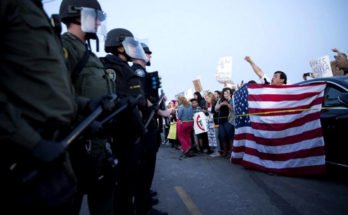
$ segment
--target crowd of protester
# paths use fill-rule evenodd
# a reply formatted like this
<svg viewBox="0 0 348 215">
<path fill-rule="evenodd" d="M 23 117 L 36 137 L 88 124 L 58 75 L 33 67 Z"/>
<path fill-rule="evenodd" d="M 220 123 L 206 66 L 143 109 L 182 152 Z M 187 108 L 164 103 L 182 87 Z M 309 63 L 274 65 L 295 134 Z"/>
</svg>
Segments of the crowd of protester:
<svg viewBox="0 0 348 215">
<path fill-rule="evenodd" d="M 221 90 L 209 91 L 204 91 L 202 95 L 199 91 L 194 92 L 193 97 L 189 100 L 183 96 L 179 96 L 177 99 L 173 99 L 168 102 L 167 108 L 171 113 L 169 117 L 164 124 L 165 128 L 164 137 L 164 143 L 169 143 L 174 148 L 181 150 L 183 157 L 191 157 L 198 153 L 206 153 L 213 157 L 223 157 L 230 158 L 233 142 L 235 127 L 235 116 L 233 100 L 233 95 L 236 88 L 225 87 Z M 285 72 L 281 71 L 275 71 L 271 80 L 254 61 L 250 56 L 245 56 L 245 61 L 250 64 L 251 68 L 260 80 L 259 82 L 251 80 L 247 83 L 256 83 L 278 85 L 283 85 L 287 84 L 287 76 Z M 348 59 L 346 54 L 333 47 L 332 51 L 335 53 L 334 59 L 336 60 L 331 61 L 331 65 L 333 76 L 340 76 L 348 74 Z M 201 112 L 205 114 L 208 127 L 206 132 L 196 134 L 194 129 L 194 114 Z M 309 77 L 313 77 L 313 73 L 304 73 L 303 77 L 305 81 Z"/>
<path fill-rule="evenodd" d="M 167 108 L 171 113 L 169 118 L 164 122 L 164 143 L 168 144 L 172 147 L 182 151 L 182 157 L 186 158 L 189 157 L 204 153 L 209 155 L 212 157 L 224 157 L 228 158 L 231 153 L 232 144 L 234 132 L 234 115 L 232 97 L 234 90 L 228 87 L 222 89 L 222 91 L 216 89 L 214 92 L 208 91 L 204 92 L 203 95 L 198 91 L 194 93 L 194 97 L 188 100 L 185 96 L 179 96 L 177 100 L 173 99 L 168 102 Z M 206 120 L 207 128 L 204 132 L 197 133 L 194 129 L 194 115 L 202 112 L 205 116 L 204 120 Z"/>
</svg>

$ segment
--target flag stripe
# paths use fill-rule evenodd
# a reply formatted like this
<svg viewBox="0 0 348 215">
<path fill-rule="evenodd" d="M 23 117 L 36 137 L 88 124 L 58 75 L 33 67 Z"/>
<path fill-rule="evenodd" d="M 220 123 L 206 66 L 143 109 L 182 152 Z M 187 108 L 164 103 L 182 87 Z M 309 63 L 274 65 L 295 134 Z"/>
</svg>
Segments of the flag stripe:
<svg viewBox="0 0 348 215">
<path fill-rule="evenodd" d="M 260 94 L 271 94 L 280 95 L 299 94 L 305 92 L 321 92 L 323 84 L 319 83 L 317 84 L 297 85 L 284 85 L 280 86 L 274 85 L 252 84 L 250 84 L 246 87 L 248 87 L 248 91 L 255 95 Z"/>
<path fill-rule="evenodd" d="M 310 93 L 294 94 L 283 95 L 267 94 L 253 94 L 253 95 L 249 97 L 249 102 L 255 102 L 262 101 L 260 102 L 268 101 L 277 102 L 281 102 L 285 100 L 290 101 L 296 101 L 296 102 L 300 100 L 308 99 L 309 97 L 317 95 L 317 93 L 315 92 L 308 92 Z"/>
<path fill-rule="evenodd" d="M 311 114 L 305 115 L 301 118 L 291 117 L 292 121 L 285 122 L 279 123 L 265 124 L 265 122 L 255 120 L 255 122 L 251 122 L 251 124 L 253 128 L 258 130 L 273 131 L 280 131 L 288 129 L 293 127 L 297 127 L 302 126 L 307 123 L 309 122 L 316 121 L 320 113 L 316 112 Z M 283 117 L 278 117 L 280 118 L 279 120 Z"/>
<path fill-rule="evenodd" d="M 281 153 L 277 152 L 273 154 L 269 153 L 264 153 L 259 151 L 255 149 L 246 147 L 245 149 L 245 153 L 252 155 L 259 158 L 263 160 L 280 161 L 284 161 L 292 159 L 303 158 L 314 156 L 319 156 L 323 155 L 324 151 L 324 147 L 322 146 L 323 147 L 318 147 L 306 149 L 304 149 L 287 153 Z"/>
<path fill-rule="evenodd" d="M 314 105 L 322 104 L 323 100 L 322 94 L 318 97 L 314 97 L 306 99 L 298 100 L 297 102 L 295 101 L 286 100 L 280 101 L 265 101 L 261 102 L 259 101 L 249 102 L 249 113 L 256 113 L 264 111 L 269 111 L 273 110 L 274 111 L 281 110 L 302 109 L 307 109 Z M 247 98 L 250 99 L 251 95 Z"/>
<path fill-rule="evenodd" d="M 289 159 L 284 161 L 263 160 L 256 156 L 245 153 L 243 158 L 243 162 L 244 161 L 252 162 L 259 165 L 262 164 L 264 167 L 272 169 L 279 169 L 291 167 L 300 167 L 314 165 L 324 165 L 325 163 L 325 157 L 324 155 L 316 156 L 312 156 L 304 158 Z"/>
<path fill-rule="evenodd" d="M 247 160 L 237 159 L 232 159 L 233 162 L 242 164 L 243 166 L 247 168 L 251 168 L 259 170 L 266 172 L 270 172 L 278 174 L 291 175 L 289 176 L 298 175 L 305 175 L 320 174 L 325 173 L 326 169 L 324 164 L 320 163 L 316 165 L 302 166 L 283 168 L 269 168 L 259 164 L 252 162 L 248 162 Z M 317 159 L 321 160 L 324 158 L 320 157 Z"/>
<path fill-rule="evenodd" d="M 239 146 L 241 147 L 235 146 L 234 147 L 233 152 L 236 153 L 244 152 L 245 150 L 245 146 Z"/>
<path fill-rule="evenodd" d="M 275 117 L 276 116 L 268 115 L 253 115 L 252 123 L 257 123 L 274 124 L 276 119 L 276 123 L 282 124 L 285 123 L 291 123 L 299 119 L 306 117 L 306 115 L 319 114 L 318 112 L 318 108 L 319 110 L 321 106 L 321 104 L 317 106 L 312 106 L 316 109 L 307 110 L 309 111 L 304 111 L 296 113 L 286 114 L 280 116 L 276 118 Z"/>
<path fill-rule="evenodd" d="M 245 145 L 236 147 L 236 151 L 238 147 L 239 149 L 239 153 L 242 149 L 246 150 L 246 148 L 253 148 L 262 153 L 268 153 L 272 154 L 279 153 L 281 154 L 286 153 L 290 153 L 295 151 L 299 151 L 299 150 L 312 148 L 325 146 L 322 143 L 322 138 L 324 137 L 316 137 L 314 138 L 308 139 L 294 143 L 285 145 L 267 145 L 261 144 L 253 140 L 249 140 L 245 141 Z"/>
<path fill-rule="evenodd" d="M 235 141 L 243 141 L 252 140 L 256 142 L 261 145 L 279 146 L 293 144 L 297 142 L 306 140 L 311 139 L 322 136 L 322 130 L 319 126 L 319 128 L 312 130 L 307 131 L 296 135 L 286 136 L 285 136 L 281 138 L 277 138 L 271 137 L 272 133 L 267 132 L 268 138 L 264 136 L 257 136 L 253 134 L 248 133 L 240 135 L 239 134 L 235 135 L 234 140 Z M 259 133 L 257 134 L 263 134 L 261 133 L 263 132 Z M 280 133 L 278 132 L 273 132 L 276 133 Z"/>
</svg>

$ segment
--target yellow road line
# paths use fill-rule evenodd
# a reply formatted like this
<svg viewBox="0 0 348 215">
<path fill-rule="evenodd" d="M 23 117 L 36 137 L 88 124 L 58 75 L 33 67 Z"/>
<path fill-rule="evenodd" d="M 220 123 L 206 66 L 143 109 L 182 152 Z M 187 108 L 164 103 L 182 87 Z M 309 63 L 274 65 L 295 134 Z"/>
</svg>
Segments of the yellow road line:
<svg viewBox="0 0 348 215">
<path fill-rule="evenodd" d="M 190 197 L 186 192 L 181 186 L 176 186 L 174 187 L 179 196 L 183 202 L 186 206 L 188 210 L 191 215 L 202 215 L 202 214 L 198 208 Z"/>
</svg>

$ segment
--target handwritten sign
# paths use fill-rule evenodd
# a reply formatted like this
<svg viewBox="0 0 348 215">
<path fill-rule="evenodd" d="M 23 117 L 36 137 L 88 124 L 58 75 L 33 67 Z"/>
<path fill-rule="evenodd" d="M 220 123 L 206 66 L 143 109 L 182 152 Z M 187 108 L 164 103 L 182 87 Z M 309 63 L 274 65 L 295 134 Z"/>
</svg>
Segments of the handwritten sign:
<svg viewBox="0 0 348 215">
<path fill-rule="evenodd" d="M 313 77 L 317 78 L 322 77 L 329 77 L 333 76 L 331 65 L 330 61 L 329 56 L 324 56 L 314 60 L 310 61 L 310 65 L 312 69 Z"/>
<path fill-rule="evenodd" d="M 232 58 L 231 56 L 228 56 L 220 58 L 218 64 L 216 74 L 216 80 L 221 83 L 223 83 L 230 82 L 232 78 Z"/>
</svg>

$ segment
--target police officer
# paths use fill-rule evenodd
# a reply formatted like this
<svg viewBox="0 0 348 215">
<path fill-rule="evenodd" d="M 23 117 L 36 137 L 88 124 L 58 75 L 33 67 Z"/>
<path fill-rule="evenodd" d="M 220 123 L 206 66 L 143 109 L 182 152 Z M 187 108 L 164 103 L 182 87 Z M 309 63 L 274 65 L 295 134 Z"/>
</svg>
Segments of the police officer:
<svg viewBox="0 0 348 215">
<path fill-rule="evenodd" d="M 108 70 L 116 72 L 116 81 L 117 95 L 125 101 L 129 103 L 130 107 L 116 118 L 114 142 L 113 145 L 113 152 L 114 150 L 118 159 L 116 181 L 117 179 L 114 196 L 115 205 L 114 214 L 134 214 L 133 198 L 136 181 L 139 180 L 141 147 L 137 140 L 145 132 L 143 122 L 138 107 L 146 104 L 144 99 L 133 101 L 135 97 L 144 96 L 139 78 L 130 67 L 128 62 L 135 58 L 146 60 L 145 54 L 139 42 L 134 39 L 133 35 L 129 30 L 121 28 L 117 28 L 109 31 L 106 38 L 105 45 L 105 51 L 110 54 L 101 59 Z"/>
<path fill-rule="evenodd" d="M 105 15 L 102 11 L 100 4 L 97 0 L 63 0 L 61 4 L 59 13 L 62 21 L 67 27 L 67 32 L 62 35 L 62 39 L 63 45 L 66 51 L 66 59 L 71 75 L 71 79 L 76 91 L 79 96 L 86 97 L 93 101 L 97 101 L 107 95 L 112 95 L 115 91 L 114 81 L 115 75 L 107 73 L 98 57 L 92 52 L 89 41 L 93 39 L 98 43 L 98 38 L 96 34 L 99 27 L 105 19 Z M 112 214 L 112 189 L 113 185 L 112 176 L 112 168 L 108 162 L 107 144 L 107 135 L 102 135 L 97 132 L 87 137 L 79 140 L 79 143 L 71 145 L 70 150 L 73 167 L 78 179 L 78 193 L 75 200 L 74 209 L 74 214 L 79 214 L 82 201 L 83 195 L 87 195 L 90 214 L 104 214 L 102 215 Z"/>
<path fill-rule="evenodd" d="M 151 207 L 153 205 L 158 203 L 158 199 L 154 198 L 156 192 L 150 190 L 154 175 L 156 160 L 156 155 L 161 141 L 158 121 L 158 117 L 161 116 L 169 117 L 170 113 L 169 111 L 161 110 L 159 108 L 159 100 L 158 89 L 160 86 L 158 72 L 150 73 L 146 72 L 146 65 L 150 65 L 150 61 L 152 52 L 145 43 L 141 43 L 143 49 L 147 56 L 147 60 L 139 59 L 133 59 L 133 63 L 132 68 L 141 80 L 142 88 L 145 93 L 145 97 L 147 101 L 147 105 L 141 108 L 145 124 L 148 120 L 149 122 L 146 134 L 144 134 L 141 140 L 141 144 L 143 148 L 141 159 L 141 180 L 138 180 L 137 188 L 135 194 L 135 205 L 137 214 L 141 215 L 144 214 L 167 214 Z M 152 118 L 152 111 L 156 115 Z"/>
<path fill-rule="evenodd" d="M 55 33 L 43 8 L 41 0 L 28 0 L 24 1 L 2 0 L 0 4 L 0 24 L 2 31 L 0 38 L 1 43 L 0 62 L 1 71 L 0 82 L 0 138 L 1 142 L 0 163 L 1 175 L 0 179 L 1 211 L 6 211 L 10 214 L 71 214 L 71 201 L 76 189 L 75 182 L 66 156 L 64 156 L 65 148 L 62 140 L 65 134 L 64 128 L 69 128 L 76 111 L 76 106 L 67 68 L 64 61 L 62 48 L 58 37 Z"/>
</svg>

